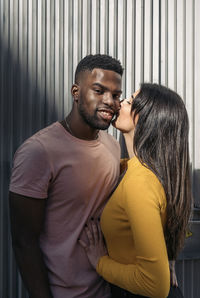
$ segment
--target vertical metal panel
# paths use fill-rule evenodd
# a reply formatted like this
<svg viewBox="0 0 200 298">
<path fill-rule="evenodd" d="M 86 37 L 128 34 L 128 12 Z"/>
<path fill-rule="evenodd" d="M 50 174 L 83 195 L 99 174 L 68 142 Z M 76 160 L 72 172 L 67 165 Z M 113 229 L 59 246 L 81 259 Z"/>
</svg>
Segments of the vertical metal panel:
<svg viewBox="0 0 200 298">
<path fill-rule="evenodd" d="M 160 26 L 160 1 L 158 0 L 153 0 L 153 4 L 152 21 L 153 24 L 152 29 L 152 68 L 153 72 L 152 79 L 153 77 L 153 82 L 158 83 L 160 82 L 159 73 L 160 54 L 160 49 L 159 42 L 160 44 L 159 38 L 160 38 L 159 34 Z"/>
<path fill-rule="evenodd" d="M 168 37 L 167 35 L 168 41 L 168 86 L 173 89 L 177 88 L 176 87 L 176 14 L 175 16 L 176 1 L 172 0 L 168 0 Z"/>
<path fill-rule="evenodd" d="M 190 154 L 192 163 L 193 163 L 194 157 L 194 149 L 193 145 L 194 133 L 194 123 L 193 121 L 194 117 L 193 112 L 194 114 L 194 34 L 193 30 L 194 22 L 193 23 L 194 17 L 194 1 L 186 1 L 186 28 L 185 35 L 186 33 L 185 45 L 186 61 L 185 59 L 186 66 L 185 71 L 186 69 L 185 76 L 186 80 L 185 89 L 185 99 L 186 105 L 190 120 Z"/>
<path fill-rule="evenodd" d="M 179 284 L 182 289 L 185 298 L 186 297 L 192 297 L 197 298 L 199 297 L 200 289 L 200 282 L 199 284 L 200 277 L 200 273 L 199 269 L 200 265 L 200 260 L 198 259 L 184 259 L 186 260 L 178 261 L 176 264 L 176 271 L 179 278 Z"/>
<path fill-rule="evenodd" d="M 123 96 L 130 96 L 133 91 L 138 88 L 142 81 L 161 83 L 177 91 L 183 98 L 186 104 L 190 120 L 190 147 L 193 175 L 193 183 L 195 206 L 200 208 L 200 136 L 199 132 L 200 122 L 200 103 L 199 99 L 200 89 L 200 37 L 199 33 L 200 21 L 200 0 L 57 0 L 0 0 L 0 160 L 0 297 L 7 298 L 23 298 L 27 296 L 13 258 L 9 231 L 8 204 L 7 200 L 9 179 L 13 155 L 17 147 L 28 137 L 41 128 L 58 119 L 62 119 L 71 109 L 72 101 L 70 90 L 76 65 L 81 58 L 90 53 L 106 53 L 120 59 L 125 69 L 123 80 Z M 194 235 L 186 241 L 186 248 L 177 264 L 178 276 L 186 298 L 196 298 L 200 296 L 200 290 L 198 281 L 200 277 L 199 224 L 193 223 L 191 229 Z M 119 139 L 119 132 L 110 126 L 109 132 Z M 196 223 L 200 220 L 199 209 L 195 209 Z M 186 254 L 191 256 L 186 261 Z"/>
<path fill-rule="evenodd" d="M 177 0 L 177 35 L 176 33 L 177 39 L 177 45 L 176 43 L 177 49 L 177 55 L 176 53 L 177 61 L 177 74 L 176 81 L 177 91 L 182 97 L 185 95 L 184 90 L 185 86 L 185 82 L 184 78 L 185 74 L 185 65 L 184 61 L 185 57 L 185 7 L 182 0 Z"/>
<path fill-rule="evenodd" d="M 200 135 L 199 131 L 200 125 L 200 99 L 199 101 L 200 87 L 199 81 L 200 79 L 200 39 L 199 35 L 200 21 L 200 1 L 196 0 L 194 3 L 194 38 L 194 93 L 194 115 L 193 121 L 194 125 L 193 146 L 194 156 L 193 160 L 194 178 L 193 184 L 194 186 L 194 191 L 195 201 L 196 205 L 200 207 L 200 148 Z"/>
<path fill-rule="evenodd" d="M 152 65 L 152 21 L 152 8 L 153 8 L 152 4 L 152 0 L 150 1 L 145 1 L 144 12 L 144 49 L 145 47 L 144 54 L 144 58 L 143 56 L 144 62 L 144 76 L 143 80 L 146 82 L 148 82 L 152 81 L 152 71 L 151 73 Z"/>
<path fill-rule="evenodd" d="M 143 32 L 142 31 L 142 4 L 141 6 L 142 2 L 137 0 L 135 6 L 134 12 L 135 26 L 135 34 L 134 39 L 135 37 L 134 52 L 134 58 L 135 66 L 134 64 L 135 70 L 135 77 L 134 79 L 135 83 L 134 85 L 135 89 L 138 89 L 141 82 L 143 69 L 142 68 L 142 62 L 143 56 L 141 55 L 142 51 Z M 127 62 L 126 60 L 126 65 L 129 64 L 129 59 Z M 131 29 L 130 28 L 128 25 L 127 31 Z M 127 75 L 126 80 L 130 79 Z"/>
</svg>

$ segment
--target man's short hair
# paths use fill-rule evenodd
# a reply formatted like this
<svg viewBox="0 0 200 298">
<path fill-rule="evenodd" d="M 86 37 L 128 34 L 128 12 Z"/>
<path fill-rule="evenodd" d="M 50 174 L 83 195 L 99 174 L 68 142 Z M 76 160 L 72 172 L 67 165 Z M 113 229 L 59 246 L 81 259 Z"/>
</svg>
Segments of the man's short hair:
<svg viewBox="0 0 200 298">
<path fill-rule="evenodd" d="M 103 54 L 99 54 L 91 55 L 91 54 L 84 57 L 78 64 L 75 73 L 75 83 L 78 83 L 80 73 L 83 72 L 87 71 L 91 71 L 95 68 L 97 68 L 114 71 L 122 76 L 123 72 L 123 69 L 121 64 L 120 61 L 108 55 Z"/>
</svg>

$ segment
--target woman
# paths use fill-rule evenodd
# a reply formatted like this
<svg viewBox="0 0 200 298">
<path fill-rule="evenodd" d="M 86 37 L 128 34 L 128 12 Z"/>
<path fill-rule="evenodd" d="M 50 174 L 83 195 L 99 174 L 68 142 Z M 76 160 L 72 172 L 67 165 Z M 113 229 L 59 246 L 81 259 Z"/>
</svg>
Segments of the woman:
<svg viewBox="0 0 200 298">
<path fill-rule="evenodd" d="M 183 244 L 191 208 L 191 192 L 189 167 L 188 134 L 189 125 L 187 113 L 183 102 L 179 95 L 167 88 L 156 84 L 142 84 L 141 89 L 132 96 L 130 100 L 124 100 L 121 104 L 121 109 L 119 115 L 114 124 L 124 135 L 128 152 L 131 158 L 128 162 L 128 168 L 121 181 L 108 202 L 102 214 L 101 221 L 101 228 L 105 238 L 108 254 L 105 250 L 99 226 L 91 221 L 85 229 L 89 240 L 87 244 L 80 239 L 80 244 L 84 247 L 91 263 L 97 271 L 104 279 L 113 284 L 112 289 L 113 298 L 122 297 L 158 297 L 163 298 L 168 296 L 170 284 L 169 260 L 175 260 Z M 176 297 L 173 293 L 171 288 L 169 297 Z"/>
</svg>

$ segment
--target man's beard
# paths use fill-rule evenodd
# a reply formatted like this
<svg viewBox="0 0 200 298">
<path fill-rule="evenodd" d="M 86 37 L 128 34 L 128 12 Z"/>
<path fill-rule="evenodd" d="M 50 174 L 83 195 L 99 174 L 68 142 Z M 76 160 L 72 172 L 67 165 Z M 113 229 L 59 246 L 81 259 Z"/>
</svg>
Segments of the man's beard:
<svg viewBox="0 0 200 298">
<path fill-rule="evenodd" d="M 80 102 L 78 108 L 79 113 L 83 119 L 91 128 L 101 130 L 105 130 L 109 128 L 110 123 L 104 122 L 100 120 L 99 119 L 97 116 L 97 111 L 95 111 L 93 115 L 89 115 L 85 109 L 84 105 Z"/>
</svg>

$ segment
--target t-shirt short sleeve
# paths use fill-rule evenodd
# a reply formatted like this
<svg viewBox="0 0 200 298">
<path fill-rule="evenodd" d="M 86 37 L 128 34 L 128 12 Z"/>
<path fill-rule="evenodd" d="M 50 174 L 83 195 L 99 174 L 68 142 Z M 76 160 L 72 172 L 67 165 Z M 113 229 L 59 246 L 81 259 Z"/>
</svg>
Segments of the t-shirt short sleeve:
<svg viewBox="0 0 200 298">
<path fill-rule="evenodd" d="M 49 160 L 48 155 L 43 145 L 36 139 L 31 138 L 26 141 L 16 152 L 14 157 L 13 166 L 10 183 L 10 191 L 18 194 L 35 198 L 42 199 L 47 198 L 48 194 L 48 189 L 50 181 L 52 177 L 52 173 L 51 164 Z"/>
</svg>

